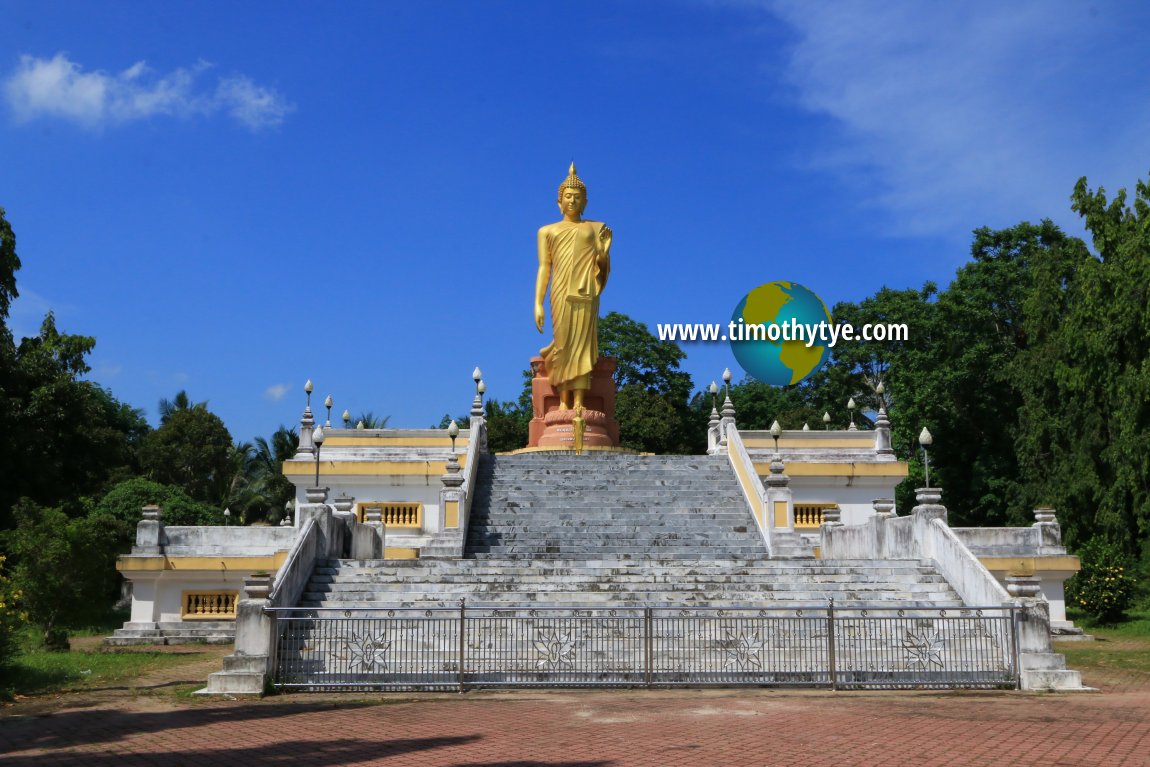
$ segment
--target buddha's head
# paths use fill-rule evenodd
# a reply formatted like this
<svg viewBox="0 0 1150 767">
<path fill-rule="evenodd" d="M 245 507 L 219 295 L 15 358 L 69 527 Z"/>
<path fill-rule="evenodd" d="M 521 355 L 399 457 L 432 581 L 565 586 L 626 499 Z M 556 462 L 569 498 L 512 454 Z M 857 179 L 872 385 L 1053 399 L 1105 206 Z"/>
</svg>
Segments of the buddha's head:
<svg viewBox="0 0 1150 767">
<path fill-rule="evenodd" d="M 587 192 L 585 184 L 578 178 L 574 163 L 572 163 L 567 177 L 560 185 L 558 191 L 558 204 L 561 212 L 566 216 L 573 215 L 577 217 L 582 214 L 587 202 Z"/>
</svg>

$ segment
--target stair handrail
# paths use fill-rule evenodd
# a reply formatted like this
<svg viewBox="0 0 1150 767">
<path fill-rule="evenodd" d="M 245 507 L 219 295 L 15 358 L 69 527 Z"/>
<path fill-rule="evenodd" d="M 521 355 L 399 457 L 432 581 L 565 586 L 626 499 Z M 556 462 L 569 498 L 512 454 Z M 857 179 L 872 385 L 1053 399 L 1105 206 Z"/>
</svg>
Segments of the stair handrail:
<svg viewBox="0 0 1150 767">
<path fill-rule="evenodd" d="M 468 447 L 462 472 L 464 479 L 461 489 L 463 494 L 459 524 L 459 529 L 464 541 L 466 539 L 471 507 L 474 494 L 472 489 L 477 472 L 481 446 L 486 444 L 486 418 L 473 418 L 469 434 Z"/>
<path fill-rule="evenodd" d="M 773 544 L 770 514 L 765 490 L 735 424 L 729 423 L 725 425 L 727 438 L 727 455 L 764 543 L 769 557 L 773 554 Z"/>
<path fill-rule="evenodd" d="M 929 520 L 924 527 L 920 521 L 915 526 L 917 543 L 922 550 L 922 558 L 928 558 L 934 561 L 939 572 L 963 599 L 966 604 L 988 605 L 1008 603 L 1013 604 L 1014 600 L 1005 589 L 981 562 L 957 536 L 943 519 L 935 518 Z"/>
<path fill-rule="evenodd" d="M 939 574 L 950 584 L 966 605 L 985 605 L 1012 602 L 1012 598 L 989 571 L 947 524 L 945 508 L 940 506 L 918 506 L 907 516 L 897 517 L 873 516 L 858 525 L 822 524 L 821 529 L 823 559 L 930 560 Z"/>
<path fill-rule="evenodd" d="M 319 534 L 316 519 L 307 517 L 284 562 L 277 571 L 268 599 L 268 607 L 292 607 L 297 605 L 316 564 Z"/>
</svg>

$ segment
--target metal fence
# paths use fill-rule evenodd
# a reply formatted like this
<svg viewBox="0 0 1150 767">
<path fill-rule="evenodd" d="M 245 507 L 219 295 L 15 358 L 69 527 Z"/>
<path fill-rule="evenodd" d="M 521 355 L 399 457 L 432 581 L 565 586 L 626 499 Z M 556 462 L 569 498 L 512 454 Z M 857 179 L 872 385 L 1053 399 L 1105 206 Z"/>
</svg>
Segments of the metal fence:
<svg viewBox="0 0 1150 767">
<path fill-rule="evenodd" d="M 278 608 L 269 611 L 275 616 L 274 685 L 282 689 L 321 690 L 462 690 L 481 687 L 742 686 L 857 688 L 1013 688 L 1018 686 L 1017 608 L 1006 606 L 978 608 L 838 608 L 832 603 L 817 606 L 745 608 L 475 608 L 462 603 L 456 608 Z"/>
</svg>

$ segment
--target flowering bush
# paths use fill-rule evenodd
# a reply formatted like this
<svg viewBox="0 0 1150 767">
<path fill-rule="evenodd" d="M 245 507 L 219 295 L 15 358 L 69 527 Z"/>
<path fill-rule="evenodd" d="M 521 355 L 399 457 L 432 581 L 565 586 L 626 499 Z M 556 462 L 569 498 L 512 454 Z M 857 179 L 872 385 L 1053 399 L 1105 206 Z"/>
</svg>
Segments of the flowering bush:
<svg viewBox="0 0 1150 767">
<path fill-rule="evenodd" d="M 7 667 L 15 652 L 15 635 L 19 627 L 28 618 L 19 608 L 20 592 L 13 588 L 4 571 L 6 557 L 0 553 L 0 669 Z"/>
<path fill-rule="evenodd" d="M 1100 622 L 1111 623 L 1120 620 L 1133 600 L 1135 582 L 1125 557 L 1117 547 L 1101 538 L 1096 537 L 1087 542 L 1078 553 L 1081 560 L 1081 570 L 1066 582 L 1066 597 L 1068 605 L 1080 609 Z"/>
</svg>

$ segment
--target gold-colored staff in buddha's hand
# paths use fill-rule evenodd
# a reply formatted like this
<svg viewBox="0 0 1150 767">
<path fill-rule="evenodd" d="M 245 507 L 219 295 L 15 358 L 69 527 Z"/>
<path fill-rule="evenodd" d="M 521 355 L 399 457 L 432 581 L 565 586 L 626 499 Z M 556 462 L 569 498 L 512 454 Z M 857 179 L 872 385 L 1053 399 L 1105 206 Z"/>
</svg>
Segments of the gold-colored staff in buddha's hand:
<svg viewBox="0 0 1150 767">
<path fill-rule="evenodd" d="M 598 359 L 597 327 L 600 295 L 609 277 L 612 231 L 605 223 L 581 219 L 587 200 L 586 185 L 579 179 L 573 162 L 567 177 L 558 188 L 558 205 L 564 219 L 540 228 L 538 234 L 539 267 L 535 293 L 534 315 L 537 329 L 543 333 L 544 319 L 543 302 L 550 282 L 551 314 L 554 340 L 539 352 L 545 361 L 550 383 L 560 394 L 560 410 L 583 408 L 584 393 L 590 388 L 591 372 Z"/>
</svg>

